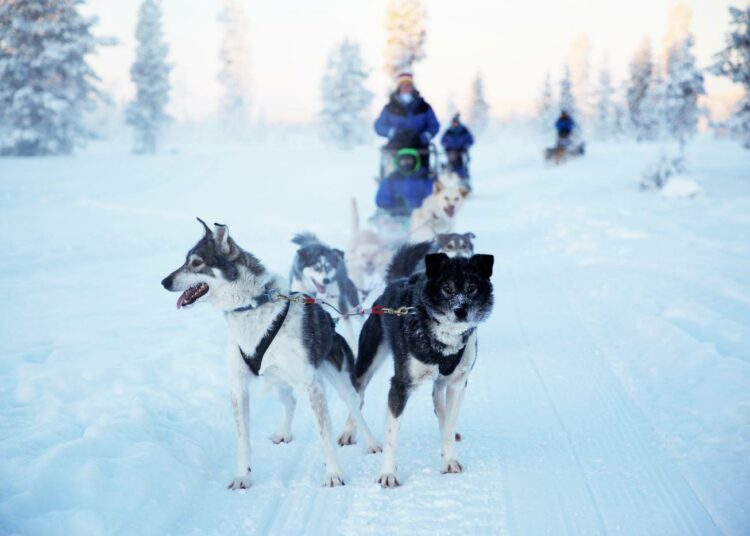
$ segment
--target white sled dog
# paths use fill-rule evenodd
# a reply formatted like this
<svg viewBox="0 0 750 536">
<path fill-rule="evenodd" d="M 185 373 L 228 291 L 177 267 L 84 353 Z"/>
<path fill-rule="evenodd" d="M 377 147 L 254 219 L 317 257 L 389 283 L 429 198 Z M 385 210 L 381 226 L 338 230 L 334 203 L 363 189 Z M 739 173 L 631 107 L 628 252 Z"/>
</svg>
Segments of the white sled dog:
<svg viewBox="0 0 750 536">
<path fill-rule="evenodd" d="M 206 233 L 187 254 L 184 263 L 161 282 L 167 290 L 182 292 L 177 302 L 178 309 L 189 306 L 202 297 L 224 312 L 228 328 L 228 340 L 226 351 L 231 387 L 231 398 L 237 437 L 237 461 L 235 477 L 229 484 L 228 489 L 244 489 L 250 487 L 251 453 L 249 441 L 249 410 L 248 381 L 261 375 L 274 386 L 285 411 L 283 422 L 271 439 L 274 443 L 291 442 L 291 423 L 296 403 L 295 392 L 308 397 L 316 421 L 325 463 L 325 485 L 331 487 L 345 484 L 337 460 L 323 380 L 327 379 L 345 402 L 357 424 L 364 432 L 369 452 L 378 452 L 380 447 L 370 432 L 360 412 L 360 399 L 352 383 L 354 359 L 351 350 L 343 338 L 335 332 L 332 317 L 318 305 L 290 303 L 279 296 L 289 296 L 285 278 L 267 271 L 257 258 L 241 249 L 229 235 L 227 225 L 215 224 L 213 231 L 200 219 Z"/>
<path fill-rule="evenodd" d="M 432 239 L 438 234 L 453 233 L 455 217 L 462 207 L 469 193 L 469 189 L 465 187 L 457 176 L 451 173 L 441 178 L 435 182 L 432 195 L 425 198 L 421 206 L 412 212 L 409 233 L 409 242 L 418 242 Z"/>
<path fill-rule="evenodd" d="M 359 291 L 363 301 L 372 290 L 383 282 L 384 275 L 392 256 L 392 251 L 376 232 L 366 229 L 361 229 L 359 223 L 360 219 L 356 199 L 352 198 L 351 215 L 351 236 L 345 256 L 346 267 L 350 277 Z"/>
</svg>

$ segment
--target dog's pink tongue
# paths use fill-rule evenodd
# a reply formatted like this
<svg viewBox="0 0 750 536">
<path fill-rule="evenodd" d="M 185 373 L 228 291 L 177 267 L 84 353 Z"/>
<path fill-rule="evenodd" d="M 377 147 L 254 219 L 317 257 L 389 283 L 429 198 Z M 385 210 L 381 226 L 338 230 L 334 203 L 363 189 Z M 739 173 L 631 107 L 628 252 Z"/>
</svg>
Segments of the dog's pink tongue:
<svg viewBox="0 0 750 536">
<path fill-rule="evenodd" d="M 453 206 L 448 206 L 450 207 L 446 207 L 445 210 L 446 214 L 450 217 L 453 217 L 455 212 L 455 207 Z"/>
<path fill-rule="evenodd" d="M 190 289 L 188 289 L 183 292 L 179 297 L 177 301 L 176 306 L 178 309 L 184 306 L 185 303 L 187 299 L 187 295 Z"/>
</svg>

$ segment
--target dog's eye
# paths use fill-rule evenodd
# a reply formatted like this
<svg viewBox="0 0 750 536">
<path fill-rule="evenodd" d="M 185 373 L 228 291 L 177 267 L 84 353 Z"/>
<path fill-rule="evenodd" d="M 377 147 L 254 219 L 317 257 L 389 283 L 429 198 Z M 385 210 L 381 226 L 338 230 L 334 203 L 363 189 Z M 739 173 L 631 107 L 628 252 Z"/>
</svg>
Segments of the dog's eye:
<svg viewBox="0 0 750 536">
<path fill-rule="evenodd" d="M 452 287 L 448 285 L 444 285 L 441 290 L 446 295 L 451 295 L 453 291 Z"/>
<path fill-rule="evenodd" d="M 476 285 L 472 284 L 470 284 L 466 286 L 466 293 L 469 294 L 474 294 L 477 290 L 477 289 Z"/>
<path fill-rule="evenodd" d="M 201 266 L 203 263 L 204 262 L 200 259 L 196 258 L 191 261 L 190 266 L 195 268 Z"/>
</svg>

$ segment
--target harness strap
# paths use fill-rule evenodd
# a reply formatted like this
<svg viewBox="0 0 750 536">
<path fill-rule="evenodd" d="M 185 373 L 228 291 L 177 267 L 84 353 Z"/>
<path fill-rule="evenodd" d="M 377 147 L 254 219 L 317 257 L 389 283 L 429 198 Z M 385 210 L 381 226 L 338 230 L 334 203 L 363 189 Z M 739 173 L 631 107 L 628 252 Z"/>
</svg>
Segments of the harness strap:
<svg viewBox="0 0 750 536">
<path fill-rule="evenodd" d="M 249 356 L 245 354 L 241 347 L 239 347 L 240 354 L 248 367 L 255 376 L 259 376 L 259 372 L 262 364 L 263 357 L 277 335 L 289 311 L 290 303 L 286 302 L 283 311 L 275 318 L 269 329 L 258 344 L 253 354 Z"/>
<path fill-rule="evenodd" d="M 267 291 L 254 298 L 255 303 L 250 303 L 244 306 L 238 307 L 234 309 L 224 312 L 228 314 L 233 313 L 238 313 L 253 310 L 267 303 L 274 301 L 275 293 L 271 291 Z"/>
</svg>

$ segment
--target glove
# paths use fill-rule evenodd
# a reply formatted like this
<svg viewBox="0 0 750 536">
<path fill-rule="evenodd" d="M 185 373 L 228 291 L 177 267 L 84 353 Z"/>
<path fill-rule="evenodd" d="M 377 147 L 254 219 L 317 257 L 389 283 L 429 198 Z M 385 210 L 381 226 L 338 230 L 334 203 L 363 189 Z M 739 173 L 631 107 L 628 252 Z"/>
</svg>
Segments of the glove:
<svg viewBox="0 0 750 536">
<path fill-rule="evenodd" d="M 424 132 L 421 136 L 421 139 L 425 145 L 428 145 L 431 139 L 431 137 L 428 132 Z"/>
</svg>

